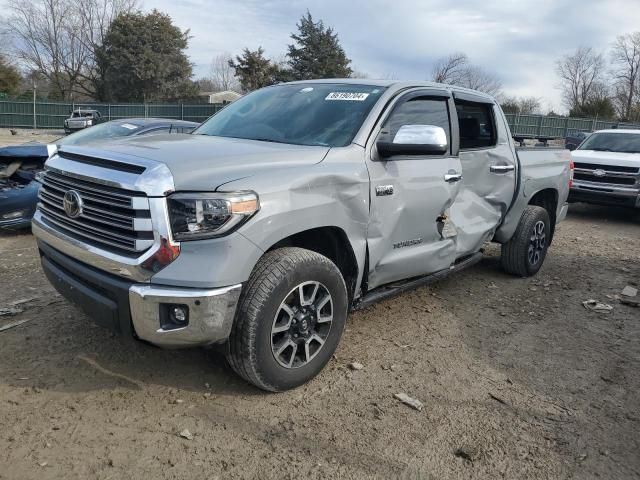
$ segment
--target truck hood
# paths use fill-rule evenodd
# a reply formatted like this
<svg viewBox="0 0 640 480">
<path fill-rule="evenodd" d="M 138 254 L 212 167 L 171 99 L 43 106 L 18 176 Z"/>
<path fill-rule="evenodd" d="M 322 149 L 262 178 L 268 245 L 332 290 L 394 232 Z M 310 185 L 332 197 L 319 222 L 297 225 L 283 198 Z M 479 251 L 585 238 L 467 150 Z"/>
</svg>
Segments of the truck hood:
<svg viewBox="0 0 640 480">
<path fill-rule="evenodd" d="M 606 166 L 636 167 L 640 168 L 640 154 L 631 153 L 611 152 L 584 150 L 574 150 L 571 155 L 574 162 L 588 163 Z"/>
<path fill-rule="evenodd" d="M 184 134 L 167 134 L 165 135 L 142 136 L 97 144 L 87 147 L 80 147 L 85 155 L 100 157 L 102 152 L 107 152 L 125 160 L 128 155 L 162 163 L 166 165 L 172 173 L 176 190 L 211 191 L 225 183 L 259 174 L 264 170 L 287 169 L 315 164 L 321 162 L 329 151 L 329 147 L 293 145 L 242 139 Z"/>
</svg>

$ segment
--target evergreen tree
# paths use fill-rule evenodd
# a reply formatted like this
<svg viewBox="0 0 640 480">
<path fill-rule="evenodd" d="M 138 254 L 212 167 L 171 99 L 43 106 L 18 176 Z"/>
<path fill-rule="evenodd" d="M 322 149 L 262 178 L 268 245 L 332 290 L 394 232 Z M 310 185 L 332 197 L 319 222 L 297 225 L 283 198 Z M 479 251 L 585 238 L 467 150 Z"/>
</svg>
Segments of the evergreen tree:
<svg viewBox="0 0 640 480">
<path fill-rule="evenodd" d="M 338 40 L 338 36 L 331 27 L 325 27 L 322 21 L 315 22 L 308 10 L 306 15 L 302 17 L 298 25 L 297 23 L 298 33 L 290 34 L 295 43 L 288 46 L 288 52 L 290 71 L 293 78 L 299 80 L 322 78 L 333 78 L 350 77 L 352 73 L 350 66 L 351 61 L 346 55 Z"/>
<path fill-rule="evenodd" d="M 278 67 L 265 57 L 263 47 L 258 47 L 256 51 L 252 51 L 247 48 L 244 49 L 242 55 L 236 56 L 236 60 L 229 60 L 229 66 L 234 69 L 235 75 L 239 81 L 243 92 L 247 92 L 271 85 L 276 83 L 276 76 L 278 71 Z"/>
<path fill-rule="evenodd" d="M 138 102 L 171 101 L 194 97 L 196 93 L 195 84 L 190 80 L 192 75 L 192 66 L 185 52 L 189 37 L 189 31 L 183 32 L 173 24 L 169 16 L 154 9 L 149 15 L 141 12 L 120 14 L 109 27 L 102 46 L 97 50 L 97 66 L 102 78 L 97 93 L 100 100 L 107 101 Z"/>
</svg>

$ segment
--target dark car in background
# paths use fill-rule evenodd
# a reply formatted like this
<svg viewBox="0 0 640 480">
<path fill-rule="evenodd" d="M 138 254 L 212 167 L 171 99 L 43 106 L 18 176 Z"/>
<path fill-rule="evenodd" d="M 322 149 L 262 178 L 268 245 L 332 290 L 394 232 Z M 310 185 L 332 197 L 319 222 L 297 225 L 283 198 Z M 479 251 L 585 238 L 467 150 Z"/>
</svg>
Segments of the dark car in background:
<svg viewBox="0 0 640 480">
<path fill-rule="evenodd" d="M 51 154 L 56 151 L 58 145 L 83 145 L 106 142 L 112 139 L 127 137 L 157 134 L 189 134 L 200 124 L 193 122 L 178 120 L 151 118 L 135 118 L 130 119 L 115 120 L 84 129 L 60 139 L 50 145 L 35 143 L 0 148 L 0 229 L 16 229 L 29 227 L 38 199 L 39 183 L 36 178 L 37 174 L 44 169 L 44 164 Z"/>
<path fill-rule="evenodd" d="M 586 138 L 590 136 L 590 133 L 582 131 L 576 130 L 569 130 L 565 139 L 565 148 L 571 151 L 575 150 Z"/>
</svg>

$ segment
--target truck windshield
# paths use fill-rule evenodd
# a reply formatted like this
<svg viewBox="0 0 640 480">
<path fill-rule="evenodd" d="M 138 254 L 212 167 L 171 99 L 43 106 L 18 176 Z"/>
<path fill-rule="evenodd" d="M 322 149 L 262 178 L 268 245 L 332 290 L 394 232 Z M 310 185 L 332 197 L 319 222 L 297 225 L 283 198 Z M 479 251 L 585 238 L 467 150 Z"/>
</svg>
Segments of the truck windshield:
<svg viewBox="0 0 640 480">
<path fill-rule="evenodd" d="M 608 132 L 606 133 L 595 133 L 582 143 L 578 150 L 606 151 L 626 153 L 640 153 L 640 134 L 619 132 L 621 133 Z"/>
<path fill-rule="evenodd" d="M 285 84 L 264 88 L 251 93 L 231 104 L 212 117 L 196 130 L 193 134 L 247 139 L 301 145 L 338 147 L 349 145 L 371 109 L 385 89 L 379 86 L 347 84 L 328 84 L 309 83 L 307 84 Z"/>
</svg>

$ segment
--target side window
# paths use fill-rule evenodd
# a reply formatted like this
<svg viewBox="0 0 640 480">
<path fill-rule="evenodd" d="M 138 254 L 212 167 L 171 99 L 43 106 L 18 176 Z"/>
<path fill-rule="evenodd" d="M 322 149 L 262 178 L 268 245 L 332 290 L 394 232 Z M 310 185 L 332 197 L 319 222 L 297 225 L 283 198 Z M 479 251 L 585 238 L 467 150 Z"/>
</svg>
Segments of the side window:
<svg viewBox="0 0 640 480">
<path fill-rule="evenodd" d="M 447 139 L 447 143 L 451 145 L 450 136 L 450 126 L 447 99 L 436 99 L 428 97 L 416 97 L 401 104 L 395 109 L 384 125 L 383 129 L 389 132 L 389 138 L 393 139 L 400 128 L 405 125 L 432 125 L 442 127 L 446 133 Z"/>
<path fill-rule="evenodd" d="M 488 104 L 462 101 L 456 103 L 456 108 L 458 117 L 460 136 L 460 147 L 462 150 L 466 149 L 485 148 L 495 145 L 497 137 L 492 110 L 492 105 Z"/>
</svg>

